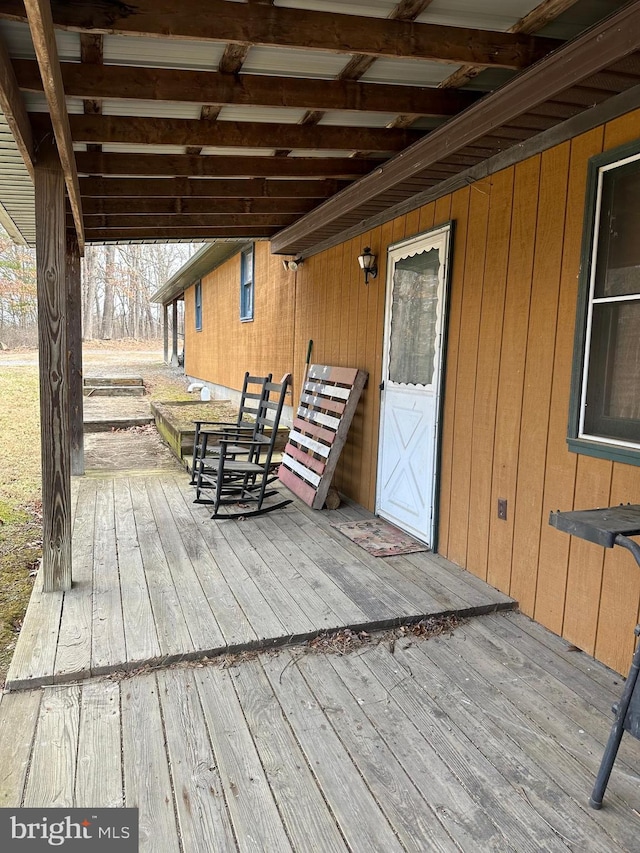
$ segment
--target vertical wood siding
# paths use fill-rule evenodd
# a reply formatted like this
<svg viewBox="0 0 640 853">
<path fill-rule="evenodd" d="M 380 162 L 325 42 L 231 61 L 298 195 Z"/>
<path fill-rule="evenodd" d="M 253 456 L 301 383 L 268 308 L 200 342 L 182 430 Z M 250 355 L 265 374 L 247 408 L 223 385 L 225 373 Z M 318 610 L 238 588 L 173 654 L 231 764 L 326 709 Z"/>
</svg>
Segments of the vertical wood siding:
<svg viewBox="0 0 640 853">
<path fill-rule="evenodd" d="M 312 361 L 364 368 L 370 376 L 334 481 L 339 489 L 371 510 L 375 505 L 380 383 L 382 366 L 387 246 L 450 220 L 455 222 L 448 326 L 439 511 L 439 552 L 518 600 L 525 613 L 621 672 L 627 669 L 634 642 L 633 629 L 640 616 L 640 574 L 631 556 L 619 549 L 607 551 L 549 528 L 549 511 L 640 501 L 640 468 L 569 453 L 566 442 L 571 366 L 587 165 L 592 155 L 640 137 L 640 110 L 591 131 L 306 260 L 296 274 L 285 272 L 266 244 L 256 243 L 255 319 L 251 324 L 239 322 L 239 257 L 234 258 L 203 280 L 203 332 L 193 331 L 193 288 L 186 295 L 186 367 L 189 374 L 238 389 L 244 371 L 294 373 L 294 399 L 298 396 L 308 341 L 314 339 Z M 356 258 L 366 244 L 378 255 L 379 274 L 366 288 Z M 497 498 L 507 500 L 507 520 L 497 519 Z"/>
</svg>

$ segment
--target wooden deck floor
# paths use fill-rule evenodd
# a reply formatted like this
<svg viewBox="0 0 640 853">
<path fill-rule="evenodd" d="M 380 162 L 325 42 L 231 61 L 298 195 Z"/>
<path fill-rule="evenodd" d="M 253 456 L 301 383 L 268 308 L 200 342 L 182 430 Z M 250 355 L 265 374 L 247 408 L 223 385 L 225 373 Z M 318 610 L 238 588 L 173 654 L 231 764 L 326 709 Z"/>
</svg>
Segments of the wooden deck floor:
<svg viewBox="0 0 640 853">
<path fill-rule="evenodd" d="M 75 680 L 150 663 L 169 662 L 291 642 L 315 636 L 319 632 L 347 627 L 370 630 L 437 613 L 481 613 L 513 606 L 513 601 L 442 558 L 426 553 L 390 558 L 373 558 L 330 526 L 330 522 L 364 514 L 363 510 L 346 507 L 335 512 L 313 512 L 299 502 L 273 514 L 243 521 L 210 521 L 208 507 L 193 504 L 193 493 L 182 470 L 157 468 L 156 472 L 120 472 L 108 477 L 85 476 L 76 483 L 73 540 L 73 589 L 69 592 L 43 594 L 37 581 L 6 682 L 10 690 Z"/>
<path fill-rule="evenodd" d="M 464 851 L 631 853 L 640 849 L 640 744 L 626 735 L 600 813 L 588 809 L 587 801 L 611 722 L 609 707 L 620 691 L 620 678 L 515 612 L 472 617 L 446 637 L 389 639 L 349 655 L 319 654 L 301 648 L 259 652 L 232 666 L 184 664 L 115 680 L 97 679 L 3 695 L 0 704 L 0 806 L 131 806 L 140 808 L 141 850 L 151 853 L 229 853 L 233 851 L 355 851 Z"/>
</svg>

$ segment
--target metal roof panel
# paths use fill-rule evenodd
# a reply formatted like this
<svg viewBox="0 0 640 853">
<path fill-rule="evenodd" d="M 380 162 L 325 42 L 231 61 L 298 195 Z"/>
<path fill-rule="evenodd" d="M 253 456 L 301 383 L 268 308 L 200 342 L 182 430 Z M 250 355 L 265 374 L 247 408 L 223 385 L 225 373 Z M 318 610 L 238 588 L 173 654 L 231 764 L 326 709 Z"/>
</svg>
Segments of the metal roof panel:
<svg viewBox="0 0 640 853">
<path fill-rule="evenodd" d="M 28 24 L 24 22 L 16 22 L 3 19 L 0 23 L 0 35 L 11 57 L 23 59 L 35 59 L 35 53 Z M 80 62 L 80 38 L 79 33 L 56 29 L 55 34 L 58 54 L 61 61 Z"/>
<path fill-rule="evenodd" d="M 103 115 L 124 116 L 139 116 L 165 118 L 174 118 L 195 119 L 200 118 L 201 108 L 199 104 L 183 102 L 167 102 L 151 100 L 140 100 L 102 99 L 102 111 Z"/>
<path fill-rule="evenodd" d="M 539 4 L 540 0 L 484 0 L 481 4 L 474 0 L 434 0 L 416 20 L 420 22 L 442 25 L 473 28 L 485 30 L 506 31 Z"/>
<path fill-rule="evenodd" d="M 250 48 L 240 73 L 273 75 L 325 79 L 334 79 L 350 60 L 348 55 L 316 50 L 305 51 L 300 49 L 260 46 L 255 46 Z"/>
<path fill-rule="evenodd" d="M 103 45 L 104 63 L 117 65 L 198 70 L 216 70 L 225 49 L 225 44 L 202 41 L 136 37 L 113 35 L 105 35 Z"/>
</svg>

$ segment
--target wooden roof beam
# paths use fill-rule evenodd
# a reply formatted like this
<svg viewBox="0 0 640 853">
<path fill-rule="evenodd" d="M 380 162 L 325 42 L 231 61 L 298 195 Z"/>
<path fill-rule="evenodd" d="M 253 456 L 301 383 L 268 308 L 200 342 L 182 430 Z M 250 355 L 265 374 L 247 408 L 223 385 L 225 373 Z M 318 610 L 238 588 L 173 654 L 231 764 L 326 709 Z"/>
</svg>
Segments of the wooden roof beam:
<svg viewBox="0 0 640 853">
<path fill-rule="evenodd" d="M 390 129 L 324 126 L 316 127 L 302 125 L 201 120 L 193 119 L 105 116 L 101 115 L 71 115 L 69 119 L 73 142 L 201 146 L 327 149 L 342 150 L 400 151 L 424 136 L 424 132 Z M 42 120 L 38 114 L 32 114 L 32 121 L 36 129 Z"/>
<path fill-rule="evenodd" d="M 99 214 L 106 215 L 124 214 L 128 215 L 189 214 L 234 214 L 248 216 L 256 214 L 268 214 L 281 215 L 306 213 L 318 203 L 319 199 L 293 198 L 248 198 L 244 197 L 232 198 L 149 198 L 142 195 L 135 198 L 112 197 L 107 198 L 83 197 L 83 211 L 85 223 L 89 224 L 89 217 Z"/>
<path fill-rule="evenodd" d="M 213 239 L 237 238 L 258 239 L 269 238 L 278 230 L 274 228 L 230 227 L 184 227 L 162 228 L 154 227 L 151 222 L 147 227 L 108 229 L 86 229 L 86 239 L 88 243 L 94 243 L 149 240 L 174 240 L 205 241 Z"/>
<path fill-rule="evenodd" d="M 0 38 L 0 107 L 6 119 L 19 151 L 32 180 L 34 179 L 34 169 L 33 165 L 34 153 L 34 145 L 31 125 L 10 58 L 3 40 Z"/>
<path fill-rule="evenodd" d="M 88 153 L 78 152 L 76 156 L 77 171 L 89 175 L 173 176 L 214 177 L 322 177 L 353 178 L 362 176 L 378 166 L 380 162 L 374 159 L 297 157 L 293 158 L 231 156 L 171 155 L 120 153 Z"/>
<path fill-rule="evenodd" d="M 90 229 L 109 229 L 140 228 L 148 227 L 157 228 L 191 227 L 196 228 L 218 227 L 225 228 L 245 227 L 255 229 L 273 228 L 274 229 L 285 227 L 297 220 L 295 214 L 255 214 L 251 215 L 219 213 L 199 214 L 166 214 L 162 215 L 154 214 L 142 215 L 138 214 L 130 215 L 123 214 L 103 215 L 98 214 L 85 216 L 85 228 Z"/>
<path fill-rule="evenodd" d="M 238 77 L 217 72 L 70 63 L 62 63 L 61 67 L 66 95 L 88 99 L 112 98 L 223 105 L 270 106 L 309 109 L 367 111 L 393 113 L 401 112 L 429 116 L 450 116 L 475 103 L 481 95 L 475 92 L 442 90 L 425 87 L 380 84 L 341 80 L 324 80 L 243 74 Z M 13 65 L 20 88 L 29 91 L 41 92 L 44 88 L 34 60 L 15 59 Z"/>
<path fill-rule="evenodd" d="M 332 179 L 317 180 L 283 180 L 259 178 L 249 179 L 193 179 L 185 177 L 156 178 L 80 177 L 79 182 L 83 198 L 160 198 L 180 199 L 184 201 L 191 199 L 296 199 L 301 198 L 321 200 L 333 195 L 347 185 L 349 181 Z"/>
<path fill-rule="evenodd" d="M 80 253 L 84 252 L 84 234 L 81 201 L 63 83 L 55 38 L 50 3 L 46 0 L 23 0 L 27 16 L 50 116 L 73 216 Z"/>
<path fill-rule="evenodd" d="M 521 69 L 537 61 L 559 45 L 556 40 L 517 34 L 333 13 L 217 0 L 208 0 L 204 15 L 201 0 L 183 0 L 177 5 L 158 4 L 158 0 L 137 0 L 136 5 L 121 3 L 93 3 L 89 0 L 77 0 L 73 3 L 54 3 L 55 26 L 81 32 L 206 40 L 243 45 L 261 45 L 329 51 L 348 54 L 363 54 L 378 57 L 417 58 L 441 62 Z M 20 0 L 4 0 L 0 13 L 4 17 L 20 20 L 24 17 Z"/>
</svg>

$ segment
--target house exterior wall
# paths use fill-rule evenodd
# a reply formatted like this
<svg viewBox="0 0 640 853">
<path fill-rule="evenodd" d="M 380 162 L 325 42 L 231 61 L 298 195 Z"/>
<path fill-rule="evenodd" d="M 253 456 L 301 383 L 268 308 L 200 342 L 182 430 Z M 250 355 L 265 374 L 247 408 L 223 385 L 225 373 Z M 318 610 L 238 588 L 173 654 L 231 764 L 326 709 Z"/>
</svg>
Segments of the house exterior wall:
<svg viewBox="0 0 640 853">
<path fill-rule="evenodd" d="M 294 370 L 294 396 L 298 395 L 308 340 L 314 339 L 312 361 L 366 368 L 371 375 L 336 478 L 338 489 L 374 510 L 387 246 L 450 220 L 455 222 L 445 379 L 439 509 L 439 552 L 518 600 L 524 613 L 621 672 L 627 670 L 634 643 L 633 629 L 639 618 L 640 573 L 632 558 L 620 548 L 607 550 L 554 530 L 548 524 L 549 512 L 640 501 L 640 468 L 568 452 L 566 441 L 577 293 L 588 160 L 591 156 L 640 137 L 640 114 L 637 110 L 306 260 L 295 276 L 282 270 L 281 260 L 270 256 L 267 245 L 256 244 L 256 318 L 252 328 L 238 328 L 239 261 L 235 258 L 207 279 L 203 288 L 205 330 L 196 341 L 192 323 L 187 323 L 187 373 L 238 388 L 244 370 Z M 378 255 L 380 274 L 365 288 L 356 257 L 366 244 Z M 507 521 L 497 518 L 497 498 L 507 499 Z M 192 290 L 186 296 L 187 317 L 193 315 Z"/>
</svg>

